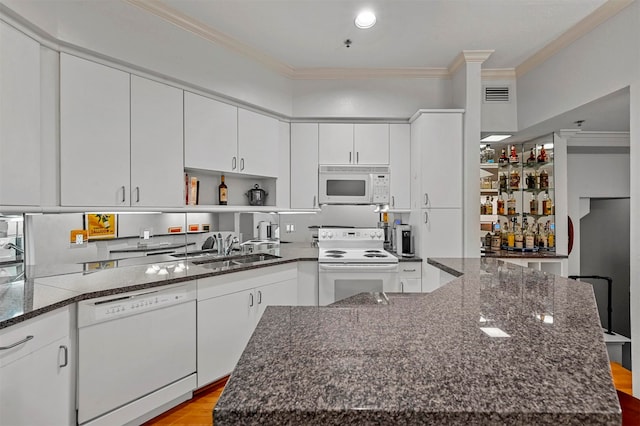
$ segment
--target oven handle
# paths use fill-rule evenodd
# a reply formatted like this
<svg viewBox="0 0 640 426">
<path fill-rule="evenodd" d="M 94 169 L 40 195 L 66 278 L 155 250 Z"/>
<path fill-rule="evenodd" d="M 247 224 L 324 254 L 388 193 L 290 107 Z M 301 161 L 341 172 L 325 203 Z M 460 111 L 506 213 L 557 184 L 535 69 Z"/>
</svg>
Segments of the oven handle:
<svg viewBox="0 0 640 426">
<path fill-rule="evenodd" d="M 319 271 L 348 271 L 352 270 L 356 271 L 361 270 L 389 271 L 397 271 L 399 265 L 395 264 L 355 264 L 351 263 L 347 264 L 325 264 L 319 263 Z"/>
</svg>

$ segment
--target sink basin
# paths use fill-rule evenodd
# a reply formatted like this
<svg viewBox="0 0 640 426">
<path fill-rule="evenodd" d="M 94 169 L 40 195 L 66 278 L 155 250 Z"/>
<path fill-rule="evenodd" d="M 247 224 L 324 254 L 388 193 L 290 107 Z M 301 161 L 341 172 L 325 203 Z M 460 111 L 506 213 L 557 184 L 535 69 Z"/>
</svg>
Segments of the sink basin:
<svg viewBox="0 0 640 426">
<path fill-rule="evenodd" d="M 227 268 L 235 265 L 231 262 L 233 261 L 227 260 L 210 260 L 212 261 L 202 262 L 198 262 L 201 264 L 206 264 L 207 268 L 217 269 L 218 268 Z"/>
<path fill-rule="evenodd" d="M 216 257 L 204 259 L 195 259 L 191 262 L 198 265 L 205 265 L 209 268 L 226 267 L 244 265 L 257 262 L 280 258 L 278 256 L 260 253 L 246 255 L 220 258 L 221 257 L 216 258 Z"/>
</svg>

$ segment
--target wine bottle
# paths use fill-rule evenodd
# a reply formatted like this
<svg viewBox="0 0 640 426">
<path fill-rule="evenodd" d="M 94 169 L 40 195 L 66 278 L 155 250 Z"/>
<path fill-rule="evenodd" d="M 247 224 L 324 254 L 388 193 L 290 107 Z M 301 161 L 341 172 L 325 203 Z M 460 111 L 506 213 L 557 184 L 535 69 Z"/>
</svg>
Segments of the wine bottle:
<svg viewBox="0 0 640 426">
<path fill-rule="evenodd" d="M 218 188 L 219 204 L 222 205 L 227 205 L 228 201 L 228 189 L 226 184 L 225 183 L 225 176 L 221 174 L 221 182 Z"/>
</svg>

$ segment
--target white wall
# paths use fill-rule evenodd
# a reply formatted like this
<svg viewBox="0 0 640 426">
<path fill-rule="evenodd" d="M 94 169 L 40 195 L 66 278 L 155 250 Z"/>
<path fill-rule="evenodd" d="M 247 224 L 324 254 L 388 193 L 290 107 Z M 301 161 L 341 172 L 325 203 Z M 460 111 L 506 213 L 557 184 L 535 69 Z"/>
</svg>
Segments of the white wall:
<svg viewBox="0 0 640 426">
<path fill-rule="evenodd" d="M 632 348 L 632 365 L 637 366 L 633 371 L 632 383 L 636 383 L 633 387 L 634 396 L 640 398 L 640 352 L 640 306 L 640 204 L 640 79 L 634 82 L 630 88 L 630 191 L 631 196 L 630 203 L 631 218 L 630 223 L 630 286 L 631 338 L 636 344 Z"/>
<path fill-rule="evenodd" d="M 524 129 L 606 95 L 627 86 L 636 80 L 640 72 L 640 38 L 637 33 L 640 26 L 640 2 L 634 2 L 619 13 L 553 56 L 545 62 L 517 79 L 518 105 L 517 112 L 519 129 Z"/>
<path fill-rule="evenodd" d="M 293 116 L 301 118 L 328 117 L 335 118 L 393 118 L 408 119 L 420 108 L 452 108 L 451 80 L 436 78 L 408 79 L 380 79 L 373 78 L 361 80 L 293 80 Z"/>
<path fill-rule="evenodd" d="M 507 132 L 512 132 L 516 131 L 518 127 L 517 116 L 517 85 L 515 79 L 511 80 L 482 80 L 483 93 L 482 97 L 484 97 L 484 86 L 497 87 L 501 87 L 510 86 L 510 101 L 502 103 L 495 102 L 491 103 L 482 102 L 481 107 L 481 130 L 484 132 L 502 131 Z"/>
</svg>

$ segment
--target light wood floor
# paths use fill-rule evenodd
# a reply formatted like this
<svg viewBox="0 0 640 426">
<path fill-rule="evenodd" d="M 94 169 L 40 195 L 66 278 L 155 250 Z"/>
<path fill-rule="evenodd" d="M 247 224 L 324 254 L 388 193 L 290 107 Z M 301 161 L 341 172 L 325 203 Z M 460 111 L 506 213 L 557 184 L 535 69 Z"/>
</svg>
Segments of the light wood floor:
<svg viewBox="0 0 640 426">
<path fill-rule="evenodd" d="M 155 418 L 144 424 L 146 426 L 201 426 L 213 424 L 212 411 L 220 396 L 228 378 L 227 377 L 197 392 L 192 399 L 181 404 L 169 411 Z M 637 421 L 640 419 L 637 415 L 640 401 L 632 397 L 632 380 L 631 372 L 615 362 L 610 362 L 614 384 L 619 393 L 619 397 L 623 411 L 623 425 L 638 425 Z"/>
</svg>

